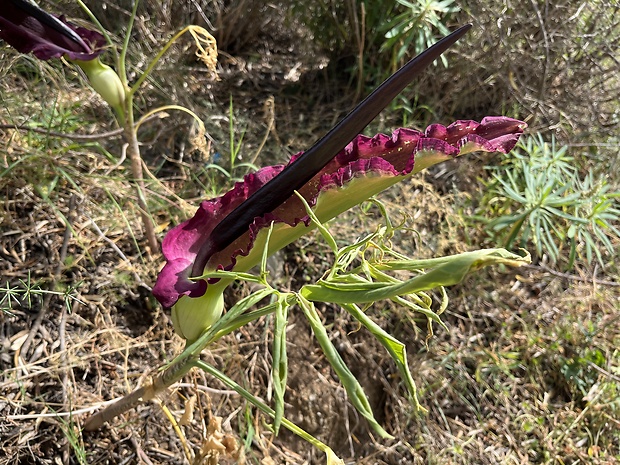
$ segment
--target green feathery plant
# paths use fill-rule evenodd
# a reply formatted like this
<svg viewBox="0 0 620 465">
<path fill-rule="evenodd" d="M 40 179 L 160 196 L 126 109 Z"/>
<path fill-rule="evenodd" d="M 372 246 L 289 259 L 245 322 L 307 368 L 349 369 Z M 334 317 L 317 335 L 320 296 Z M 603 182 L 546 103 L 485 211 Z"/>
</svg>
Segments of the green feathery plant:
<svg viewBox="0 0 620 465">
<path fill-rule="evenodd" d="M 505 247 L 533 245 L 539 257 L 546 255 L 553 264 L 561 260 L 571 269 L 577 259 L 584 259 L 589 263 L 596 259 L 600 265 L 604 266 L 607 258 L 614 255 L 620 238 L 620 230 L 617 226 L 620 215 L 618 202 L 620 191 L 614 190 L 607 180 L 606 173 L 596 173 L 591 167 L 582 178 L 575 156 L 570 154 L 567 146 L 558 146 L 553 138 L 550 143 L 544 141 L 540 134 L 521 140 L 511 157 L 504 157 L 499 165 L 485 167 L 492 174 L 487 184 L 479 212 L 488 218 L 487 229 L 494 241 L 503 240 Z"/>
<path fill-rule="evenodd" d="M 47 290 L 42 288 L 40 283 L 33 282 L 29 275 L 26 280 L 19 279 L 17 284 L 13 285 L 6 281 L 3 287 L 0 287 L 0 311 L 10 315 L 14 307 L 19 307 L 32 308 L 36 301 L 40 301 L 43 295 L 53 295 L 61 298 L 67 310 L 71 312 L 74 302 L 78 302 L 85 305 L 85 303 L 79 300 L 77 289 L 79 285 L 71 285 L 62 290 Z"/>
</svg>

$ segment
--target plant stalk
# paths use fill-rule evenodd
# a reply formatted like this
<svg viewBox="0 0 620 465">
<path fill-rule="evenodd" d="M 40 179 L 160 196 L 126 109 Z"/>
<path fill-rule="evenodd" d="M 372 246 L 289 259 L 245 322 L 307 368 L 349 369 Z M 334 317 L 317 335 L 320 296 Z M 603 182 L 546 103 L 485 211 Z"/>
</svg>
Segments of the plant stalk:
<svg viewBox="0 0 620 465">
<path fill-rule="evenodd" d="M 126 117 L 124 133 L 125 140 L 128 145 L 127 150 L 130 159 L 131 169 L 138 198 L 138 204 L 148 243 L 152 252 L 157 252 L 159 248 L 159 244 L 152 219 L 149 213 L 145 194 L 146 188 L 143 175 L 142 161 L 137 136 L 137 130 L 134 126 L 134 121 L 132 103 L 133 98 L 129 97 L 126 103 Z"/>
<path fill-rule="evenodd" d="M 153 379 L 151 383 L 140 387 L 111 405 L 100 411 L 88 418 L 84 424 L 84 431 L 92 431 L 96 430 L 114 418 L 156 397 L 182 378 L 194 367 L 198 356 L 193 356 L 186 358 L 182 358 L 178 363 L 174 363 L 169 366 Z"/>
</svg>

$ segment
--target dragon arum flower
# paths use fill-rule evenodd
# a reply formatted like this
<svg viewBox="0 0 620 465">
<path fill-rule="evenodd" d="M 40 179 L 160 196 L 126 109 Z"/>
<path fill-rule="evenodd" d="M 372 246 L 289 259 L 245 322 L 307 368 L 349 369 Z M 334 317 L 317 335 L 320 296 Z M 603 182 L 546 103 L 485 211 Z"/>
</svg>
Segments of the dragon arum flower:
<svg viewBox="0 0 620 465">
<path fill-rule="evenodd" d="M 248 175 L 229 192 L 220 197 L 202 202 L 194 217 L 173 228 L 163 240 L 162 249 L 166 262 L 152 291 L 163 306 L 172 309 L 172 318 L 176 331 L 190 342 L 195 340 L 222 315 L 224 307 L 222 293 L 233 278 L 210 280 L 204 276 L 205 272 L 221 269 L 240 272 L 248 270 L 259 262 L 265 250 L 270 255 L 314 228 L 305 206 L 309 205 L 320 222 L 325 222 L 412 174 L 432 165 L 476 150 L 508 152 L 513 148 L 526 126 L 524 122 L 504 117 L 487 117 L 479 123 L 474 121 L 458 121 L 448 126 L 432 125 L 423 132 L 407 129 L 398 129 L 390 136 L 380 134 L 370 138 L 358 134 L 420 73 L 466 33 L 472 25 L 465 25 L 445 37 L 411 60 L 379 86 L 333 128 L 306 151 L 295 155 L 287 165 L 270 166 Z"/>
<path fill-rule="evenodd" d="M 176 331 L 191 341 L 219 318 L 223 310 L 221 294 L 229 281 L 210 282 L 199 278 L 202 270 L 226 270 L 245 271 L 259 263 L 265 246 L 267 226 L 274 222 L 268 248 L 270 254 L 290 243 L 313 228 L 304 205 L 297 195 L 292 195 L 274 209 L 261 217 L 256 217 L 246 232 L 221 250 L 207 255 L 200 252 L 208 247 L 215 228 L 228 215 L 272 179 L 276 183 L 285 166 L 269 166 L 247 176 L 230 191 L 220 197 L 202 202 L 194 217 L 173 228 L 164 239 L 162 249 L 167 262 L 159 275 L 153 293 L 165 307 L 171 307 Z M 515 145 L 527 124 L 520 121 L 505 117 L 486 117 L 481 122 L 469 121 L 458 121 L 448 126 L 437 124 L 431 125 L 423 132 L 405 128 L 398 129 L 390 136 L 379 134 L 371 138 L 359 135 L 298 190 L 320 221 L 325 222 L 394 184 L 431 165 L 475 151 L 508 153 Z M 291 159 L 288 166 L 294 166 L 301 153 Z"/>
<path fill-rule="evenodd" d="M 65 20 L 62 16 L 58 18 L 42 10 L 35 5 L 25 0 L 5 0 L 0 11 L 0 38 L 22 53 L 32 53 L 38 58 L 44 60 L 63 57 L 75 63 L 83 69 L 95 91 L 100 94 L 105 101 L 118 111 L 122 108 L 125 98 L 125 90 L 118 76 L 111 68 L 100 61 L 99 55 L 104 51 L 105 39 L 100 33 L 72 25 Z"/>
</svg>

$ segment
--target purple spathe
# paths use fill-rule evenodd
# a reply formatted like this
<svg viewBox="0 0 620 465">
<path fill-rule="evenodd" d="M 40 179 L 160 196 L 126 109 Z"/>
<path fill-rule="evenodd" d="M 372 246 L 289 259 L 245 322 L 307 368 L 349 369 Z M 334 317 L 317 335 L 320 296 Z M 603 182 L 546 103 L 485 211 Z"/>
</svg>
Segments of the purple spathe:
<svg viewBox="0 0 620 465">
<path fill-rule="evenodd" d="M 423 132 L 405 128 L 398 129 L 390 136 L 379 134 L 371 138 L 359 135 L 339 153 L 315 176 L 298 191 L 312 208 L 322 195 L 330 195 L 327 211 L 321 220 L 326 220 L 359 203 L 413 172 L 435 163 L 474 151 L 499 152 L 508 153 L 514 146 L 527 125 L 521 121 L 504 117 L 486 117 L 480 123 L 469 120 L 457 121 L 448 126 L 437 124 L 431 125 Z M 194 217 L 173 228 L 164 239 L 162 249 L 166 262 L 153 289 L 154 296 L 166 307 L 172 307 L 181 296 L 199 297 L 205 293 L 208 283 L 199 279 L 189 279 L 199 250 L 209 243 L 211 232 L 218 223 L 262 186 L 283 170 L 283 165 L 264 167 L 255 173 L 249 174 L 231 190 L 220 197 L 202 202 Z M 258 232 L 273 221 L 295 227 L 301 223 L 308 224 L 309 219 L 303 204 L 296 196 L 292 196 L 270 213 L 255 219 L 248 232 L 224 249 L 208 257 L 208 262 L 198 264 L 201 269 L 233 269 L 239 259 L 251 253 Z M 353 179 L 365 179 L 364 184 L 357 182 L 355 191 L 346 190 Z M 420 159 L 421 167 L 416 167 L 416 158 Z M 288 163 L 294 163 L 298 154 Z"/>
</svg>

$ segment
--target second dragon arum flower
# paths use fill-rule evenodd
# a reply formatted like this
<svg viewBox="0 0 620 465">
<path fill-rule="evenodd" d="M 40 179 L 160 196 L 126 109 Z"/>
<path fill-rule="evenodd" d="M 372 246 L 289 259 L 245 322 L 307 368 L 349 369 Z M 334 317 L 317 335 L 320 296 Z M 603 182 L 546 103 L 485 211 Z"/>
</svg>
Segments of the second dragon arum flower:
<svg viewBox="0 0 620 465">
<path fill-rule="evenodd" d="M 106 43 L 104 37 L 97 32 L 71 25 L 62 17 L 58 18 L 40 9 L 28 1 L 22 0 L 5 0 L 0 13 L 0 38 L 22 53 L 32 52 L 37 58 L 44 60 L 55 58 L 65 57 L 71 60 L 89 61 L 94 59 L 101 54 Z"/>
<path fill-rule="evenodd" d="M 309 231 L 312 227 L 304 205 L 296 195 L 292 195 L 271 212 L 255 219 L 247 231 L 222 250 L 206 256 L 200 252 L 209 246 L 212 233 L 218 223 L 262 186 L 280 174 L 285 165 L 267 167 L 248 175 L 224 196 L 202 202 L 194 217 L 172 229 L 163 240 L 162 248 L 166 263 L 152 292 L 164 306 L 173 308 L 173 319 L 176 329 L 185 337 L 192 340 L 217 319 L 224 307 L 219 297 L 227 283 L 213 282 L 197 278 L 195 270 L 213 270 L 218 269 L 246 271 L 259 262 L 264 246 L 266 227 L 274 223 L 269 245 L 269 253 L 273 253 Z M 423 132 L 405 128 L 398 129 L 390 136 L 379 134 L 371 138 L 360 135 L 352 141 L 299 190 L 299 194 L 305 199 L 321 222 L 329 220 L 390 186 L 431 165 L 475 151 L 508 153 L 514 146 L 527 125 L 521 121 L 505 117 L 487 117 L 480 121 L 458 121 L 448 126 L 437 124 L 431 125 Z M 289 164 L 295 162 L 301 153 L 292 158 Z"/>
</svg>

